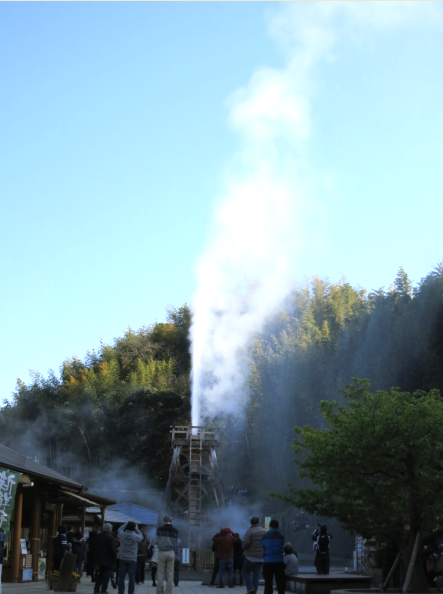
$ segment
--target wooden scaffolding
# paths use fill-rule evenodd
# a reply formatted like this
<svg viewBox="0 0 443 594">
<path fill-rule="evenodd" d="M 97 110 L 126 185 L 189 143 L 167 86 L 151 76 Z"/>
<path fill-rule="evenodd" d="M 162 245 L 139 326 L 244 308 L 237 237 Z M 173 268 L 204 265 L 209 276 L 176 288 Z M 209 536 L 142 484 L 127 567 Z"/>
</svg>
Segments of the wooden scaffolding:
<svg viewBox="0 0 443 594">
<path fill-rule="evenodd" d="M 164 495 L 159 518 L 160 524 L 165 513 L 176 517 L 180 515 L 189 521 L 189 550 L 196 550 L 201 548 L 201 531 L 205 523 L 204 508 L 208 506 L 217 507 L 224 506 L 224 499 L 217 461 L 216 450 L 218 443 L 218 430 L 195 426 L 175 426 L 171 428 L 172 438 L 171 443 L 173 452 L 170 466 L 168 483 Z"/>
</svg>

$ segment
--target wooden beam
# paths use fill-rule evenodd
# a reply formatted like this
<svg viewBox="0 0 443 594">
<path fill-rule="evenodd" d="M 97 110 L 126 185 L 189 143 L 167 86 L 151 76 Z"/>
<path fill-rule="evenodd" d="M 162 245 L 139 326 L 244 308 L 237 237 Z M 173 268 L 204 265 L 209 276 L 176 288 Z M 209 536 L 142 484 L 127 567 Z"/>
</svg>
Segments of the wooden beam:
<svg viewBox="0 0 443 594">
<path fill-rule="evenodd" d="M 81 521 L 81 526 L 82 538 L 84 537 L 85 533 L 85 529 L 86 511 L 86 506 L 82 506 Z"/>
<path fill-rule="evenodd" d="M 21 545 L 20 541 L 22 520 L 23 494 L 22 485 L 18 484 L 15 500 L 14 517 L 13 537 L 12 552 L 12 564 L 11 579 L 12 583 L 17 583 L 19 575 L 20 565 L 20 561 Z"/>
<path fill-rule="evenodd" d="M 51 572 L 53 568 L 53 541 L 56 537 L 56 521 L 57 519 L 56 510 L 51 510 L 49 513 L 48 538 L 47 545 L 47 573 Z"/>
<path fill-rule="evenodd" d="M 40 546 L 40 532 L 41 510 L 41 502 L 39 490 L 35 490 L 32 508 L 32 535 L 31 539 L 32 567 L 32 580 L 36 582 L 38 579 L 38 566 Z"/>
</svg>

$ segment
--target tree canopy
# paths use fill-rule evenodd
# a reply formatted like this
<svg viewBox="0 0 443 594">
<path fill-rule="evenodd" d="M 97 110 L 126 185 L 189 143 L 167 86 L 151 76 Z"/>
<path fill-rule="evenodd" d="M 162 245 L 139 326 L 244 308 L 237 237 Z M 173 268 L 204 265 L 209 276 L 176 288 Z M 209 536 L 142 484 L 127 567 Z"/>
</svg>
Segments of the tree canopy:
<svg viewBox="0 0 443 594">
<path fill-rule="evenodd" d="M 441 494 L 443 487 L 443 399 L 438 390 L 409 393 L 393 388 L 389 391 L 369 392 L 369 380 L 355 380 L 340 391 L 346 404 L 335 401 L 321 401 L 320 409 L 329 426 L 323 429 L 315 429 L 310 425 L 294 428 L 298 436 L 293 442 L 293 450 L 301 479 L 308 479 L 312 486 L 303 488 L 290 487 L 290 494 L 281 498 L 297 507 L 318 515 L 337 518 L 344 527 L 380 544 L 395 541 L 408 563 L 418 533 L 429 533 L 435 528 L 436 520 L 441 514 Z"/>
</svg>

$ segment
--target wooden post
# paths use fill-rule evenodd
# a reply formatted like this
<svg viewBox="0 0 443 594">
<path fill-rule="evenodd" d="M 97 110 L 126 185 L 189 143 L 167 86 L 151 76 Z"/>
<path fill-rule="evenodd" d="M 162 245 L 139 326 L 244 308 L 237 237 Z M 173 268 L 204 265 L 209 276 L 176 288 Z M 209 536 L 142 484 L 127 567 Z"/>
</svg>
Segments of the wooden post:
<svg viewBox="0 0 443 594">
<path fill-rule="evenodd" d="M 382 586 L 383 591 L 384 590 L 388 587 L 390 582 L 397 567 L 401 559 L 401 553 L 400 550 L 392 566 L 384 583 Z"/>
<path fill-rule="evenodd" d="M 31 542 L 32 564 L 32 577 L 33 581 L 38 581 L 38 566 L 40 546 L 40 531 L 41 509 L 41 504 L 40 495 L 37 490 L 34 494 L 32 514 L 32 533 Z"/>
<path fill-rule="evenodd" d="M 56 521 L 57 519 L 56 514 L 56 510 L 51 510 L 49 516 L 48 534 L 47 551 L 47 572 L 50 573 L 53 568 L 53 541 L 56 536 Z"/>
<path fill-rule="evenodd" d="M 85 525 L 86 507 L 84 506 L 82 506 L 81 521 L 81 528 L 82 536 L 84 539 L 85 531 Z"/>
<path fill-rule="evenodd" d="M 57 516 L 56 520 L 57 528 L 64 522 L 62 522 L 63 510 L 63 504 L 58 504 L 56 510 L 57 508 Z"/>
<path fill-rule="evenodd" d="M 420 532 L 417 532 L 417 534 L 414 545 L 408 568 L 405 580 L 402 591 L 403 593 L 407 593 L 411 580 L 415 563 L 419 549 L 419 545 L 421 538 Z"/>
<path fill-rule="evenodd" d="M 13 538 L 12 555 L 12 566 L 11 579 L 12 583 L 17 583 L 19 575 L 21 546 L 20 540 L 22 519 L 23 495 L 22 485 L 19 484 L 16 492 L 14 516 Z"/>
</svg>

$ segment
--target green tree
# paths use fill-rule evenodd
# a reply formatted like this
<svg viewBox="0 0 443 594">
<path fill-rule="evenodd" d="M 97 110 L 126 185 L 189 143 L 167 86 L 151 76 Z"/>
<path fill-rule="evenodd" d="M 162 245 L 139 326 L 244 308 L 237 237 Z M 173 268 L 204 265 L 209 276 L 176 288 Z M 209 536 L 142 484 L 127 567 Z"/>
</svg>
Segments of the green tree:
<svg viewBox="0 0 443 594">
<path fill-rule="evenodd" d="M 438 391 L 408 393 L 392 388 L 390 392 L 378 391 L 374 394 L 370 393 L 368 380 L 355 380 L 340 392 L 347 403 L 321 401 L 321 411 L 330 427 L 316 430 L 310 426 L 294 428 L 299 437 L 294 440 L 293 447 L 301 479 L 308 479 L 315 487 L 297 488 L 290 486 L 290 495 L 280 495 L 281 499 L 297 507 L 322 516 L 337 518 L 344 527 L 380 544 L 392 539 L 396 541 L 405 561 L 408 565 L 417 535 L 422 545 L 434 528 L 437 517 L 441 517 L 441 494 L 443 487 L 443 399 Z M 415 591 L 428 591 L 420 556 L 414 566 L 413 585 Z"/>
</svg>

